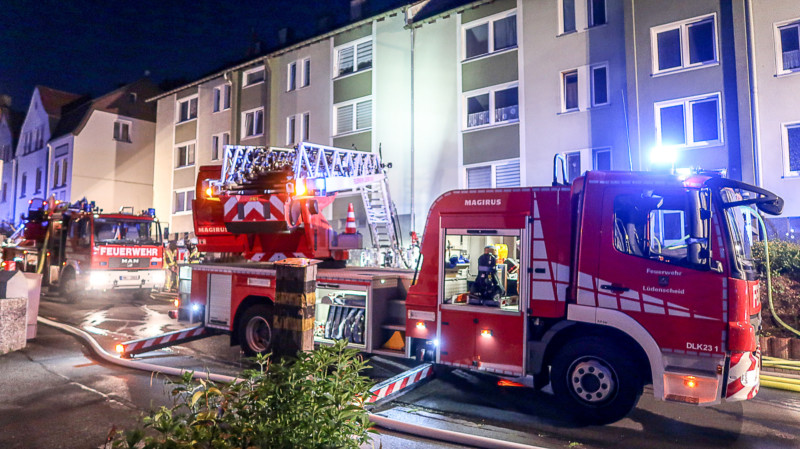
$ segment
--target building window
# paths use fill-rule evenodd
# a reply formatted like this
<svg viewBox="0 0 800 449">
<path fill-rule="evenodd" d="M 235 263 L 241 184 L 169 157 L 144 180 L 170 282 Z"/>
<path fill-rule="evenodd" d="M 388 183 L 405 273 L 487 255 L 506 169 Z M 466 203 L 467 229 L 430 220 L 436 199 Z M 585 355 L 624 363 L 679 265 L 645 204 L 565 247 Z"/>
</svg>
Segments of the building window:
<svg viewBox="0 0 800 449">
<path fill-rule="evenodd" d="M 188 190 L 176 190 L 174 193 L 173 214 L 191 213 L 192 209 L 192 200 L 194 200 L 194 189 Z"/>
<path fill-rule="evenodd" d="M 466 94 L 465 99 L 466 118 L 465 120 L 466 128 L 471 128 L 515 121 L 519 120 L 518 93 L 518 86 L 514 85 L 504 85 Z"/>
<path fill-rule="evenodd" d="M 241 113 L 243 117 L 242 124 L 242 132 L 244 137 L 247 138 L 262 135 L 264 126 L 264 112 L 263 108 L 253 110 Z"/>
<path fill-rule="evenodd" d="M 791 176 L 796 176 L 800 175 L 800 123 L 799 123 L 784 125 L 783 128 L 783 138 L 785 161 L 785 165 L 784 170 L 786 175 Z"/>
<path fill-rule="evenodd" d="M 717 56 L 715 15 L 700 18 L 696 18 L 652 28 L 651 35 L 653 58 L 653 73 L 659 73 L 706 65 L 718 62 Z"/>
<path fill-rule="evenodd" d="M 244 83 L 244 87 L 248 87 L 265 81 L 265 71 L 263 67 L 258 67 L 244 72 L 243 77 Z"/>
<path fill-rule="evenodd" d="M 131 123 L 124 121 L 115 121 L 114 126 L 113 135 L 113 139 L 118 141 L 127 142 L 131 142 L 130 131 Z"/>
<path fill-rule="evenodd" d="M 198 98 L 199 97 L 195 96 L 187 99 L 179 100 L 178 105 L 178 122 L 182 122 L 198 118 L 197 117 L 197 112 Z"/>
<path fill-rule="evenodd" d="M 581 167 L 581 151 L 576 151 L 574 152 L 570 152 L 565 154 L 566 163 L 567 167 L 567 172 L 568 180 L 572 181 L 582 174 Z"/>
<path fill-rule="evenodd" d="M 42 190 L 43 172 L 41 168 L 36 168 L 35 187 L 35 192 L 36 194 L 41 193 Z"/>
<path fill-rule="evenodd" d="M 128 96 L 129 103 L 136 103 L 138 97 L 137 93 L 129 93 Z"/>
<path fill-rule="evenodd" d="M 231 85 L 225 84 L 214 88 L 213 95 L 213 112 L 218 112 L 222 110 L 226 110 L 230 108 L 231 100 Z"/>
<path fill-rule="evenodd" d="M 372 103 L 371 99 L 360 99 L 353 101 L 334 105 L 335 129 L 337 135 L 342 134 L 370 129 L 372 124 Z"/>
<path fill-rule="evenodd" d="M 7 182 L 4 182 L 2 188 L 2 202 L 6 202 L 7 200 L 7 195 L 8 187 Z"/>
<path fill-rule="evenodd" d="M 568 33 L 576 31 L 576 21 L 575 4 L 575 0 L 561 0 L 561 33 Z"/>
<path fill-rule="evenodd" d="M 62 160 L 61 169 L 61 185 L 62 187 L 67 185 L 68 177 L 67 178 L 68 172 L 68 162 L 67 158 Z"/>
<path fill-rule="evenodd" d="M 59 186 L 60 164 L 61 161 L 58 160 L 54 162 L 53 179 L 52 187 L 55 188 Z"/>
<path fill-rule="evenodd" d="M 194 165 L 195 161 L 195 143 L 188 143 L 190 144 L 181 145 L 176 148 L 176 168 L 186 167 Z"/>
<path fill-rule="evenodd" d="M 302 70 L 301 87 L 305 87 L 310 85 L 310 73 L 311 67 L 310 62 L 310 58 L 302 59 Z"/>
<path fill-rule="evenodd" d="M 777 28 L 778 36 L 779 49 L 778 61 L 779 73 L 788 73 L 794 71 L 800 70 L 800 22 L 796 22 L 788 25 L 781 26 Z"/>
<path fill-rule="evenodd" d="M 303 114 L 302 121 L 302 137 L 303 141 L 308 142 L 310 139 L 310 113 L 307 112 Z"/>
<path fill-rule="evenodd" d="M 334 77 L 369 69 L 372 67 L 372 41 L 370 36 L 365 39 L 359 40 L 336 48 L 334 51 L 335 57 Z"/>
<path fill-rule="evenodd" d="M 475 25 L 471 24 L 464 28 L 463 36 L 464 46 L 464 59 L 472 58 L 513 47 L 517 46 L 516 13 L 498 18 L 491 18 L 486 22 Z"/>
<path fill-rule="evenodd" d="M 587 10 L 588 18 L 588 26 L 591 27 L 596 26 L 603 25 L 607 23 L 606 12 L 606 0 L 588 0 L 588 12 Z"/>
<path fill-rule="evenodd" d="M 572 70 L 562 73 L 562 111 L 567 112 L 575 110 L 578 110 L 579 106 L 578 85 L 578 70 Z"/>
<path fill-rule="evenodd" d="M 721 143 L 722 139 L 720 100 L 719 94 L 655 103 L 657 142 L 659 146 L 695 146 Z"/>
<path fill-rule="evenodd" d="M 292 116 L 287 117 L 287 122 L 286 145 L 292 145 L 296 142 L 295 137 L 296 137 L 295 133 L 296 125 L 296 116 L 292 115 Z"/>
<path fill-rule="evenodd" d="M 599 65 L 591 67 L 592 106 L 598 106 L 608 104 L 608 65 Z"/>
<path fill-rule="evenodd" d="M 212 136 L 212 143 L 211 160 L 216 161 L 220 160 L 221 156 L 224 152 L 225 146 L 229 145 L 230 136 L 229 133 L 220 133 Z"/>
<path fill-rule="evenodd" d="M 611 153 L 611 149 L 596 149 L 592 151 L 593 167 L 594 170 L 612 170 Z"/>
<path fill-rule="evenodd" d="M 520 169 L 519 160 L 498 162 L 485 165 L 466 167 L 466 187 L 471 189 L 488 188 L 517 187 L 521 186 Z"/>
<path fill-rule="evenodd" d="M 287 69 L 287 91 L 294 91 L 297 87 L 296 81 L 297 75 L 297 61 L 288 64 Z"/>
<path fill-rule="evenodd" d="M 27 173 L 23 173 L 20 180 L 20 198 L 24 198 L 26 194 L 27 184 Z"/>
</svg>

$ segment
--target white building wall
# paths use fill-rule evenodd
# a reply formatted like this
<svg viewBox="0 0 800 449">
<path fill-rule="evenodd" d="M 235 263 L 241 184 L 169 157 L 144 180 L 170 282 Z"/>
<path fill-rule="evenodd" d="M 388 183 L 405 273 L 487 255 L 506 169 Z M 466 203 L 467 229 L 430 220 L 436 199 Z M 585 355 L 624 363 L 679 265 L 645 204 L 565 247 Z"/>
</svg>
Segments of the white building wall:
<svg viewBox="0 0 800 449">
<path fill-rule="evenodd" d="M 163 226 L 169 226 L 172 232 L 171 198 L 172 194 L 172 179 L 174 171 L 173 150 L 176 96 L 174 94 L 158 100 L 157 113 L 157 126 L 155 130 L 154 167 L 152 198 L 152 203 Z"/>
<path fill-rule="evenodd" d="M 47 147 L 45 143 L 50 140 L 50 129 L 49 118 L 41 103 L 41 99 L 38 89 L 35 89 L 20 133 L 20 138 L 17 147 L 17 166 L 15 209 L 16 213 L 15 222 L 19 224 L 19 215 L 27 212 L 28 202 L 33 198 L 45 198 L 47 175 L 45 171 L 47 164 Z M 32 134 L 31 152 L 26 155 L 24 137 L 27 132 Z M 42 169 L 42 180 L 38 193 L 35 185 L 37 168 Z M 37 130 L 42 134 L 41 141 L 43 145 L 38 146 L 35 138 Z M 22 187 L 23 173 L 26 177 L 25 195 L 22 194 Z"/>
</svg>

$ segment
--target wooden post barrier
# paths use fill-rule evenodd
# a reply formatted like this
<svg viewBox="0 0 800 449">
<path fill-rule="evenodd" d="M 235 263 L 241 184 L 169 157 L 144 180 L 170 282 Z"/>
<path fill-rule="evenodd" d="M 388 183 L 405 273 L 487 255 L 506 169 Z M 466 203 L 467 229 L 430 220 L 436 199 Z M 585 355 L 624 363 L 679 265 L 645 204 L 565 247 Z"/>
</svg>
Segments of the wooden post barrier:
<svg viewBox="0 0 800 449">
<path fill-rule="evenodd" d="M 276 271 L 276 294 L 274 307 L 273 324 L 274 331 L 272 353 L 279 357 L 287 356 L 292 357 L 299 351 L 310 351 L 314 349 L 313 332 L 315 316 L 317 264 L 319 260 L 296 258 L 290 258 L 275 263 Z"/>
</svg>

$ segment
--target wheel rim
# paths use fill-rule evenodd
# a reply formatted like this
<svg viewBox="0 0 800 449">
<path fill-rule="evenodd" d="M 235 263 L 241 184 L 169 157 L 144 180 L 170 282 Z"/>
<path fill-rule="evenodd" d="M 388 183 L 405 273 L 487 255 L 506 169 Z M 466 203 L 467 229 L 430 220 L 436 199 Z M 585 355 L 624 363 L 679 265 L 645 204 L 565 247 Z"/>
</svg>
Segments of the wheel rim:
<svg viewBox="0 0 800 449">
<path fill-rule="evenodd" d="M 617 378 L 616 374 L 609 364 L 601 359 L 590 357 L 585 357 L 577 360 L 573 363 L 568 371 L 568 383 L 571 393 L 582 401 L 589 404 L 596 405 L 612 400 L 617 391 Z"/>
<path fill-rule="evenodd" d="M 249 348 L 256 352 L 260 353 L 265 352 L 269 349 L 271 341 L 271 328 L 269 322 L 263 316 L 255 316 L 250 319 L 245 328 L 245 337 Z"/>
</svg>

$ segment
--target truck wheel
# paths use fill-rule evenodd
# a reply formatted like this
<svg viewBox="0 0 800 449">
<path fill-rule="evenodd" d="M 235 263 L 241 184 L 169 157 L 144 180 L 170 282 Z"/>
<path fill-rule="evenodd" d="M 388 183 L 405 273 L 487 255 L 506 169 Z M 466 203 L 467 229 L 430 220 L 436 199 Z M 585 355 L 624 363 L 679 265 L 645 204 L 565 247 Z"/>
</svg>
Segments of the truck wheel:
<svg viewBox="0 0 800 449">
<path fill-rule="evenodd" d="M 62 276 L 59 282 L 59 292 L 63 299 L 69 303 L 75 303 L 80 299 L 81 293 L 74 271 L 69 268 Z"/>
<path fill-rule="evenodd" d="M 601 425 L 615 422 L 623 418 L 635 407 L 642 392 L 642 385 L 636 365 L 611 347 L 613 341 L 597 339 L 583 338 L 571 342 L 561 349 L 552 362 L 551 376 L 552 388 L 558 400 L 572 411 L 577 419 L 583 423 Z"/>
<path fill-rule="evenodd" d="M 245 311 L 240 320 L 237 333 L 240 345 L 246 356 L 251 357 L 257 354 L 266 354 L 271 350 L 272 340 L 272 311 L 271 307 L 262 304 L 258 304 L 250 307 Z"/>
</svg>

